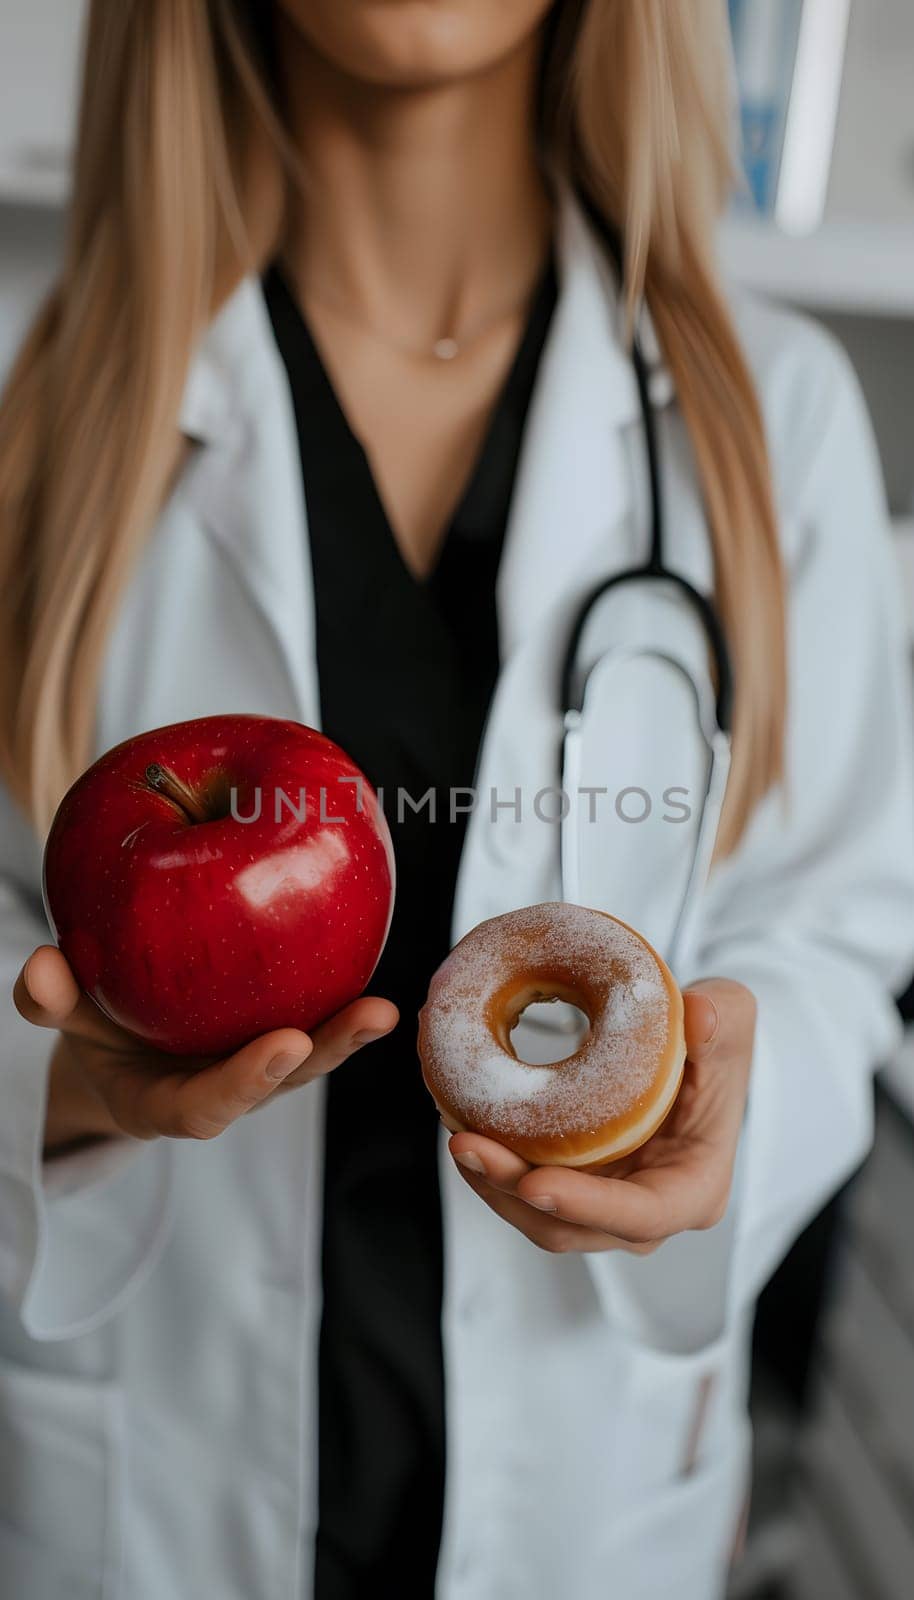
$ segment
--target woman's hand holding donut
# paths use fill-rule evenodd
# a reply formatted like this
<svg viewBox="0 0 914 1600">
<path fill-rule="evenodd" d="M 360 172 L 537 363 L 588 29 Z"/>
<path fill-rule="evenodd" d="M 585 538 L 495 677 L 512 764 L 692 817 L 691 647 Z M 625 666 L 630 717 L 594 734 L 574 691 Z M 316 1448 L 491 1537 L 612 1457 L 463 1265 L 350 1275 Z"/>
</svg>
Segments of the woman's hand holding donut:
<svg viewBox="0 0 914 1600">
<path fill-rule="evenodd" d="M 279 1091 L 297 1087 L 333 1070 L 363 1045 L 388 1033 L 398 1021 L 396 1007 L 380 997 L 365 997 L 353 1003 L 308 1035 L 294 1028 L 278 1030 L 253 1041 L 228 1059 L 214 1062 L 189 1061 L 151 1051 L 113 1023 L 81 992 L 63 955 L 53 946 L 40 946 L 25 965 L 14 989 L 17 1008 L 26 1021 L 59 1033 L 52 1060 L 45 1132 L 46 1154 L 94 1139 L 127 1135 L 144 1141 L 159 1136 L 208 1140 Z"/>
<path fill-rule="evenodd" d="M 673 1108 L 653 1138 L 633 1154 L 594 1173 L 550 1166 L 532 1167 L 498 1143 L 466 1131 L 453 1135 L 449 1146 L 462 1177 L 491 1208 L 538 1246 L 550 1252 L 621 1250 L 648 1255 L 674 1234 L 716 1226 L 726 1211 L 749 1085 L 756 1016 L 755 998 L 744 985 L 725 979 L 711 979 L 697 984 L 684 993 L 687 1060 L 682 1088 Z"/>
</svg>

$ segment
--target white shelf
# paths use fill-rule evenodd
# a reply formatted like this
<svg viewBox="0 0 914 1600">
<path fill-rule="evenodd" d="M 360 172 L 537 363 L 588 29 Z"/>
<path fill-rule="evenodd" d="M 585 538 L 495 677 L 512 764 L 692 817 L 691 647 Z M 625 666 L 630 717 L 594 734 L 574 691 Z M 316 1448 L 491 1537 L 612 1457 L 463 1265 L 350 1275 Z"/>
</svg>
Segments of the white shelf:
<svg viewBox="0 0 914 1600">
<path fill-rule="evenodd" d="M 18 156 L 7 152 L 0 154 L 0 204 L 54 208 L 62 207 L 68 199 L 70 184 L 70 164 L 69 153 L 65 148 L 43 151 L 26 152 Z"/>
<path fill-rule="evenodd" d="M 830 221 L 810 236 L 790 236 L 766 221 L 729 216 L 721 229 L 721 251 L 724 267 L 732 278 L 766 294 L 811 309 L 871 316 L 890 316 L 914 319 L 914 223 Z"/>
</svg>

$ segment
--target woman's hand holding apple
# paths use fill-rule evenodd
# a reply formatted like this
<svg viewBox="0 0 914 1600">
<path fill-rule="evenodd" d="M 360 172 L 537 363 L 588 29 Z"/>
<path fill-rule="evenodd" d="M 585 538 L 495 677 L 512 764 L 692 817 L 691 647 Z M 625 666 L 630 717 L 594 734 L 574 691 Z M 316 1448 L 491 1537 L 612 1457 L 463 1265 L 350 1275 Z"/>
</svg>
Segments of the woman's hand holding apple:
<svg viewBox="0 0 914 1600">
<path fill-rule="evenodd" d="M 24 1019 L 59 1034 L 52 1056 L 45 1131 L 47 1153 L 102 1137 L 211 1139 L 278 1091 L 311 1082 L 396 1025 L 397 1009 L 385 999 L 360 996 L 383 950 L 393 908 L 394 864 L 390 834 L 376 796 L 358 767 L 333 741 L 305 725 L 266 716 L 211 716 L 139 734 L 102 755 L 62 798 L 43 854 L 45 905 L 59 947 L 40 945 L 22 969 L 14 994 Z"/>
<path fill-rule="evenodd" d="M 254 1040 L 226 1059 L 206 1062 L 185 1060 L 151 1050 L 109 1020 L 79 988 L 63 955 L 52 946 L 40 946 L 30 957 L 16 983 L 15 1000 L 20 1014 L 30 1023 L 59 1033 L 52 1060 L 45 1130 L 45 1153 L 52 1154 L 93 1139 L 126 1136 L 146 1140 L 159 1136 L 210 1140 L 280 1090 L 293 1089 L 331 1071 L 364 1045 L 390 1032 L 398 1020 L 395 1006 L 380 997 L 360 997 L 309 1034 L 293 1028 L 274 1030 Z"/>
</svg>

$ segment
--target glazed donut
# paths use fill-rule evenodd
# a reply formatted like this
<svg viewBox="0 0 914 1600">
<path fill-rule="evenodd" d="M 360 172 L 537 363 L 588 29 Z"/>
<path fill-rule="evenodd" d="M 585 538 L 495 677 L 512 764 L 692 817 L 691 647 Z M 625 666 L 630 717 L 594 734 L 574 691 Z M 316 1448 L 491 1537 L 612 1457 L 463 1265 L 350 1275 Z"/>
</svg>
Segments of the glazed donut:
<svg viewBox="0 0 914 1600">
<path fill-rule="evenodd" d="M 483 922 L 460 941 L 435 974 L 419 1018 L 419 1052 L 424 1079 L 450 1131 L 472 1131 L 498 1141 L 530 1163 L 592 1169 L 631 1153 L 652 1137 L 671 1108 L 681 1085 L 685 1056 L 682 995 L 664 961 L 635 930 L 607 914 L 563 903 L 533 906 Z M 585 1014 L 590 1027 L 578 1051 L 553 1065 L 530 1065 L 518 1059 L 509 1036 L 523 1010 L 534 1002 L 565 1000 Z"/>
</svg>

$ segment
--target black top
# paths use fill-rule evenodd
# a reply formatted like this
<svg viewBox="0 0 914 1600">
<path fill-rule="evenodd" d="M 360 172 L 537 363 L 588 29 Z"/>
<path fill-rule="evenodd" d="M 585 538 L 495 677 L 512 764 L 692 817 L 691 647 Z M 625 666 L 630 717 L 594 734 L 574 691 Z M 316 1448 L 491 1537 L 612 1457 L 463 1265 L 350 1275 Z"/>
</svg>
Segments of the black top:
<svg viewBox="0 0 914 1600">
<path fill-rule="evenodd" d="M 289 375 L 299 432 L 314 577 L 322 725 L 382 791 L 396 855 L 397 897 L 390 937 L 369 989 L 396 1002 L 402 1019 L 393 1034 L 354 1057 L 328 1079 L 322 1268 L 324 1296 L 319 1356 L 319 1517 L 315 1579 L 317 1600 L 361 1600 L 397 1576 L 397 1588 L 432 1596 L 441 1526 L 445 1451 L 441 1336 L 442 1246 L 437 1167 L 438 1113 L 421 1080 L 415 1047 L 416 1021 L 431 975 L 450 949 L 450 920 L 466 816 L 450 821 L 450 790 L 473 785 L 481 734 L 498 669 L 495 585 L 527 408 L 557 293 L 551 265 L 535 298 L 528 325 L 465 493 L 447 531 L 437 566 L 424 583 L 411 574 L 399 552 L 366 456 L 345 417 L 301 312 L 276 267 L 265 278 L 265 293 L 275 335 Z M 397 803 L 401 789 L 416 802 L 432 789 L 438 816 Z"/>
</svg>

